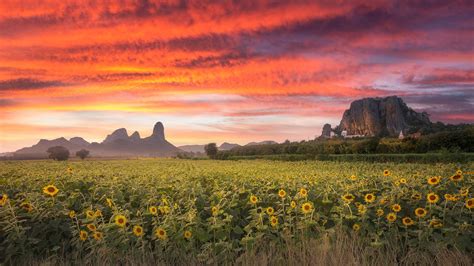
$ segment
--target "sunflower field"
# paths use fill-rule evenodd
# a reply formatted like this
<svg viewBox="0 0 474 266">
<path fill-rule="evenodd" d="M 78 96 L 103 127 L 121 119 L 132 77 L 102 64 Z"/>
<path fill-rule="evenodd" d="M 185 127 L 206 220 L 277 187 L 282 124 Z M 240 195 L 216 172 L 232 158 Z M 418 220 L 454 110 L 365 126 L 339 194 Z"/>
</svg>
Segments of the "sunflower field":
<svg viewBox="0 0 474 266">
<path fill-rule="evenodd" d="M 318 238 L 341 230 L 350 235 L 364 240 L 367 246 L 375 250 L 394 245 L 400 247 L 400 252 L 411 250 L 434 252 L 440 247 L 458 250 L 467 254 L 473 254 L 474 229 L 473 164 L 379 164 L 306 161 L 302 162 L 181 160 L 173 159 L 138 159 L 134 160 L 99 160 L 60 162 L 48 161 L 16 161 L 0 162 L 0 261 L 14 264 L 24 258 L 41 258 L 55 256 L 88 257 L 100 252 L 110 254 L 149 253 L 169 261 L 184 254 L 195 257 L 200 263 L 226 263 L 234 260 L 242 253 L 268 244 L 282 246 L 309 238 Z"/>
</svg>

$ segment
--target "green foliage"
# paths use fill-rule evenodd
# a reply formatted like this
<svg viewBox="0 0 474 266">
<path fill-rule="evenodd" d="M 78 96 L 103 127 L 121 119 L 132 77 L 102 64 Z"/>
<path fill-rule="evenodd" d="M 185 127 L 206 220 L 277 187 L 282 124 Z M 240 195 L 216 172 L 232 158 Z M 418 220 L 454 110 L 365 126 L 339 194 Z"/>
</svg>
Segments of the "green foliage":
<svg viewBox="0 0 474 266">
<path fill-rule="evenodd" d="M 251 252 L 267 245 L 273 245 L 285 248 L 286 243 L 300 243 L 305 239 L 320 238 L 333 233 L 336 229 L 359 236 L 367 246 L 396 249 L 394 256 L 404 255 L 407 250 L 431 252 L 439 247 L 457 249 L 469 254 L 473 252 L 472 208 L 467 207 L 468 200 L 472 198 L 473 180 L 469 171 L 474 167 L 472 161 L 462 164 L 438 164 L 430 166 L 415 164 L 304 161 L 294 162 L 268 161 L 223 161 L 204 160 L 200 161 L 165 159 L 141 159 L 137 160 L 59 162 L 53 161 L 20 161 L 0 162 L 0 262 L 10 265 L 25 257 L 92 257 L 98 254 L 113 254 L 119 257 L 130 252 L 145 255 L 150 253 L 172 264 L 184 254 L 198 258 L 201 263 L 227 264 L 244 252 Z M 385 216 L 393 210 L 393 204 L 401 204 L 401 209 L 394 222 L 389 222 Z M 413 210 L 420 207 L 428 210 L 425 217 L 416 217 Z M 437 193 L 439 200 L 433 203 L 427 201 L 428 193 Z M 408 227 L 400 221 L 404 217 L 410 217 L 416 222 Z M 122 214 L 127 220 L 122 227 L 116 224 L 116 218 Z M 138 225 L 143 227 L 143 236 L 134 235 L 133 228 Z M 429 184 L 426 179 L 440 175 L 439 183 Z M 156 236 L 157 229 L 166 230 L 166 238 Z M 368 203 L 365 196 L 371 192 L 377 199 Z M 349 202 L 343 199 L 344 194 L 353 194 L 353 200 Z M 58 188 L 57 194 L 48 190 L 49 184 Z M 97 240 L 92 234 L 101 232 L 104 236 Z M 442 222 L 441 227 L 433 227 L 433 220 Z M 186 231 L 193 232 L 189 239 L 183 236 Z M 309 203 L 311 207 L 306 213 L 302 207 Z M 377 215 L 378 209 L 383 209 L 384 215 Z M 81 241 L 80 231 L 87 233 Z M 251 202 L 251 196 L 256 196 L 256 202 Z M 272 207 L 274 211 L 270 214 L 267 207 Z M 357 231 L 353 229 L 356 223 L 359 227 Z M 87 225 L 95 225 L 93 231 Z"/>
<path fill-rule="evenodd" d="M 216 143 L 210 143 L 206 145 L 205 145 L 204 149 L 206 154 L 209 158 L 214 159 L 216 158 L 218 153 L 218 149 Z"/>
<path fill-rule="evenodd" d="M 338 155 L 339 154 L 392 154 L 415 153 L 434 153 L 439 152 L 460 153 L 462 152 L 467 153 L 474 152 L 474 126 L 465 126 L 461 127 L 455 127 L 448 131 L 444 131 L 428 135 L 425 135 L 418 139 L 408 137 L 402 140 L 390 138 L 363 138 L 345 139 L 341 138 L 327 139 L 320 139 L 312 141 L 296 142 L 285 142 L 280 144 L 258 145 L 237 147 L 225 152 L 228 158 L 242 158 L 243 156 L 254 157 L 260 157 L 270 155 L 302 155 L 306 158 L 312 157 L 312 158 L 324 156 L 326 154 Z"/>
<path fill-rule="evenodd" d="M 60 161 L 66 161 L 69 157 L 70 153 L 69 150 L 62 146 L 56 146 L 48 148 L 47 153 L 49 153 L 49 158 Z"/>
<path fill-rule="evenodd" d="M 82 149 L 76 152 L 76 156 L 81 158 L 82 160 L 89 156 L 90 152 L 89 151 L 85 149 Z"/>
</svg>

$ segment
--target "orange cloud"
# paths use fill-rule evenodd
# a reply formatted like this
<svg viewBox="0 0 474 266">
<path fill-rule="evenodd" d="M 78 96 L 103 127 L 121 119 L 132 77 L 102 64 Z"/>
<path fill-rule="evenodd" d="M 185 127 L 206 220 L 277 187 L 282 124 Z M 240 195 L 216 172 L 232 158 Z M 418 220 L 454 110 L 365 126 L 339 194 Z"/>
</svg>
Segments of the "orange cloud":
<svg viewBox="0 0 474 266">
<path fill-rule="evenodd" d="M 116 114 L 171 116 L 181 122 L 172 125 L 171 130 L 179 144 L 201 142 L 196 136 L 209 141 L 219 133 L 222 138 L 249 140 L 292 138 L 307 138 L 326 121 L 335 123 L 352 100 L 363 97 L 401 95 L 411 104 L 431 113 L 433 119 L 451 122 L 472 122 L 472 80 L 473 7 L 470 1 L 404 1 L 396 5 L 389 1 L 244 1 L 139 1 L 125 0 L 119 2 L 6 0 L 0 2 L 0 120 L 2 124 L 0 138 L 3 142 L 15 135 L 15 128 L 3 125 L 17 123 L 27 126 L 32 122 L 21 116 L 26 112 L 37 117 L 39 123 L 49 128 L 56 127 L 44 114 L 69 114 L 68 118 L 82 124 L 81 115 L 90 111 L 106 120 L 115 118 Z M 309 128 L 294 126 L 300 130 L 285 132 L 278 124 L 307 122 L 308 117 L 314 117 L 315 124 Z M 177 129 L 188 128 L 186 118 L 198 124 L 192 133 Z M 226 125 L 226 131 L 216 127 L 217 121 Z M 203 124 L 211 128 L 201 134 Z M 76 128 L 63 129 L 71 135 Z M 256 133 L 242 135 L 242 129 Z M 240 119 L 250 120 L 244 125 Z M 93 139 L 102 138 L 97 133 Z"/>
</svg>

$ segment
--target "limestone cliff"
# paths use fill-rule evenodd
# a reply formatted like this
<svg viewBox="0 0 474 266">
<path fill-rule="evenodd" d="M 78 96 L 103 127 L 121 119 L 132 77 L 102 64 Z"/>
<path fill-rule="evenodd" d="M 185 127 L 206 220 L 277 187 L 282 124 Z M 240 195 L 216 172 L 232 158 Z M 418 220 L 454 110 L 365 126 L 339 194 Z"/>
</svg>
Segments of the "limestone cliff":
<svg viewBox="0 0 474 266">
<path fill-rule="evenodd" d="M 336 128 L 336 132 L 347 131 L 347 135 L 382 136 L 397 137 L 402 130 L 405 133 L 415 131 L 424 126 L 429 126 L 431 123 L 427 113 L 419 113 L 408 107 L 400 97 L 394 96 L 384 98 L 366 98 L 352 102 L 349 109 L 344 112 L 340 125 Z"/>
</svg>

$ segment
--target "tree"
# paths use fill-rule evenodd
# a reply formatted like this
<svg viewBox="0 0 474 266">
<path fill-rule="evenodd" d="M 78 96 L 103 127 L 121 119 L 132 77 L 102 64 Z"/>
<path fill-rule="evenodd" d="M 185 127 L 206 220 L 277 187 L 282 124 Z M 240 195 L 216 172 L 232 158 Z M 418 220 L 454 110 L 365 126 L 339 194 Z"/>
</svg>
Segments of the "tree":
<svg viewBox="0 0 474 266">
<path fill-rule="evenodd" d="M 204 148 L 206 153 L 209 158 L 214 159 L 216 158 L 218 151 L 218 147 L 217 149 L 216 143 L 210 143 L 206 145 L 205 146 Z"/>
<path fill-rule="evenodd" d="M 54 159 L 52 160 L 64 161 L 68 159 L 70 154 L 69 150 L 62 146 L 56 146 L 48 148 L 47 153 L 49 153 L 49 158 Z"/>
<path fill-rule="evenodd" d="M 89 151 L 85 149 L 82 149 L 76 152 L 76 156 L 81 158 L 82 160 L 89 156 L 90 152 Z"/>
</svg>

